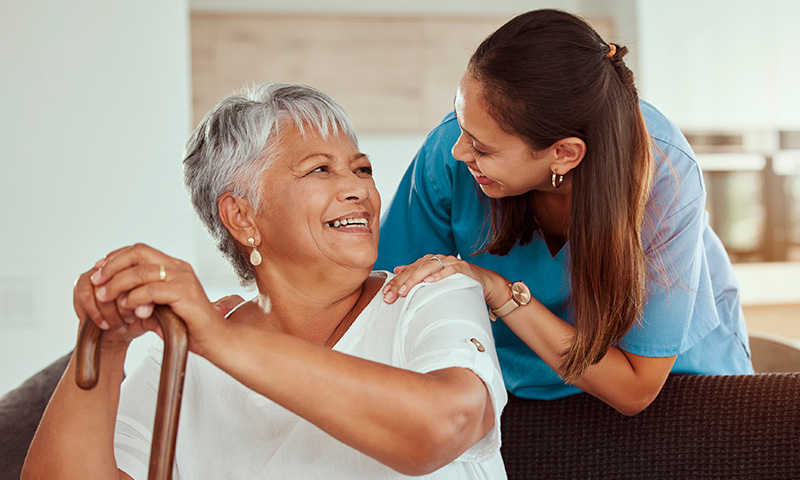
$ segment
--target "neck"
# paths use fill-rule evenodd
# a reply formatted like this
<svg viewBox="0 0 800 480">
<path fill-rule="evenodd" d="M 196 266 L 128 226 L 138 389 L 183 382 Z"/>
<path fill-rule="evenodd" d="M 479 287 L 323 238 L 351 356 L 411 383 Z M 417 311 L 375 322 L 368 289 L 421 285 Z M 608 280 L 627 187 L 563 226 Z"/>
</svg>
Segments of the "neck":
<svg viewBox="0 0 800 480">
<path fill-rule="evenodd" d="M 327 272 L 322 276 L 300 275 L 296 273 L 282 274 L 276 270 L 263 269 L 256 275 L 259 294 L 256 299 L 256 304 L 260 307 L 257 312 L 266 327 L 319 344 L 325 344 L 334 336 L 339 326 L 354 309 L 364 290 L 364 284 L 370 273 L 361 271 L 345 271 Z"/>
<path fill-rule="evenodd" d="M 569 225 L 571 205 L 571 193 L 566 180 L 559 190 L 543 191 L 536 192 L 534 203 L 534 209 L 538 223 L 545 232 L 556 236 L 566 237 L 567 231 Z"/>
</svg>

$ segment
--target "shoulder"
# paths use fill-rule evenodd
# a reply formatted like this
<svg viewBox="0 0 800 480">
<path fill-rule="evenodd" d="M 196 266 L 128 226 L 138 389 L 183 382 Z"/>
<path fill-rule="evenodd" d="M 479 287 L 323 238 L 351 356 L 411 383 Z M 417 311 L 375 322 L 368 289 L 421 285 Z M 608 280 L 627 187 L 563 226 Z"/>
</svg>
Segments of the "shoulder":
<svg viewBox="0 0 800 480">
<path fill-rule="evenodd" d="M 468 276 L 457 273 L 438 281 L 431 283 L 427 283 L 423 282 L 414 287 L 410 293 L 409 291 L 409 296 L 413 295 L 426 298 L 434 298 L 452 292 L 463 292 L 469 295 L 477 294 L 479 298 L 483 299 L 482 288 L 480 283 Z"/>
<path fill-rule="evenodd" d="M 436 282 L 430 283 L 423 282 L 413 287 L 406 297 L 405 312 L 414 316 L 420 314 L 431 319 L 468 321 L 488 324 L 488 312 L 480 283 L 469 277 L 461 274 L 455 274 Z"/>
<path fill-rule="evenodd" d="M 676 124 L 668 118 L 654 106 L 644 101 L 640 101 L 640 107 L 650 136 L 658 150 L 656 154 L 657 159 L 665 156 L 676 170 L 691 169 L 698 170 L 696 156 L 687 140 Z"/>
<path fill-rule="evenodd" d="M 409 186 L 413 191 L 422 192 L 435 200 L 436 204 L 449 207 L 453 193 L 454 186 L 463 180 L 464 172 L 460 171 L 463 167 L 452 155 L 452 148 L 460 134 L 460 128 L 456 120 L 454 112 L 449 112 L 436 127 L 431 130 L 419 150 L 410 168 L 414 181 Z"/>
<path fill-rule="evenodd" d="M 460 128 L 456 119 L 455 114 L 452 110 L 444 117 L 440 123 L 429 132 L 419 152 L 418 157 L 423 160 L 430 159 L 427 163 L 432 166 L 437 166 L 449 168 L 458 163 L 452 156 L 452 147 L 456 142 L 460 134 Z"/>
<path fill-rule="evenodd" d="M 471 308 L 478 304 L 485 311 L 483 293 L 480 283 L 468 276 L 457 273 L 436 282 L 429 283 L 423 282 L 413 287 L 405 297 L 401 297 L 394 303 L 404 310 L 416 310 L 426 305 L 443 303 L 451 306 L 455 310 L 461 310 L 464 304 Z M 387 281 L 394 277 L 394 273 L 386 272 L 381 272 L 387 275 Z"/>
<path fill-rule="evenodd" d="M 435 127 L 431 131 L 426 138 L 424 146 L 444 148 L 450 149 L 457 139 L 460 134 L 460 129 L 454 111 L 449 111 L 444 117 L 440 123 Z"/>
<path fill-rule="evenodd" d="M 685 137 L 677 126 L 654 106 L 644 101 L 640 101 L 640 107 L 649 133 L 653 142 L 655 167 L 652 197 L 653 205 L 658 205 L 661 217 L 667 217 L 691 204 L 704 205 L 705 187 L 701 169 L 698 163 L 694 152 Z"/>
</svg>

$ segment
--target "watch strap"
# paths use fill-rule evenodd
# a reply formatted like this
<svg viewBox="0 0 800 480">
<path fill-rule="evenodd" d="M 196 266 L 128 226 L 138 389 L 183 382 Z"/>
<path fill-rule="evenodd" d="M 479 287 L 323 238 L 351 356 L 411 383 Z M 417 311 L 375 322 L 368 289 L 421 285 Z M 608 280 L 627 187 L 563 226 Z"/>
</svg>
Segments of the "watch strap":
<svg viewBox="0 0 800 480">
<path fill-rule="evenodd" d="M 513 296 L 508 301 L 498 308 L 490 310 L 490 317 L 492 321 L 495 321 L 498 317 L 502 317 L 509 314 L 516 309 L 519 305 L 516 301 Z"/>
</svg>

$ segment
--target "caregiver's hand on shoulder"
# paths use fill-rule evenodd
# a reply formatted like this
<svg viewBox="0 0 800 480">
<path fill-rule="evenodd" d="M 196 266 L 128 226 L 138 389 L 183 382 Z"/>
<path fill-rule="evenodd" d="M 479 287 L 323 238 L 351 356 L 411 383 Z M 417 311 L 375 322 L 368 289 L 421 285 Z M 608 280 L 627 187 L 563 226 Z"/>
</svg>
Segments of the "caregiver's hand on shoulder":
<svg viewBox="0 0 800 480">
<path fill-rule="evenodd" d="M 189 331 L 190 349 L 196 353 L 203 354 L 207 346 L 219 333 L 221 315 L 210 302 L 192 268 L 187 262 L 171 257 L 145 244 L 138 244 L 114 251 L 96 265 L 96 271 L 89 277 L 98 304 L 115 302 L 124 312 L 131 311 L 137 318 L 146 322 L 155 321 L 152 316 L 155 304 L 170 306 L 175 313 L 186 322 Z"/>
<path fill-rule="evenodd" d="M 476 280 L 482 285 L 486 302 L 490 305 L 504 303 L 507 299 L 498 297 L 507 294 L 507 280 L 495 272 L 470 263 L 453 256 L 437 255 L 428 254 L 421 258 L 412 264 L 403 266 L 399 266 L 394 269 L 395 276 L 383 287 L 384 301 L 391 304 L 399 297 L 405 297 L 414 286 L 422 282 L 432 283 L 459 272 Z"/>
</svg>

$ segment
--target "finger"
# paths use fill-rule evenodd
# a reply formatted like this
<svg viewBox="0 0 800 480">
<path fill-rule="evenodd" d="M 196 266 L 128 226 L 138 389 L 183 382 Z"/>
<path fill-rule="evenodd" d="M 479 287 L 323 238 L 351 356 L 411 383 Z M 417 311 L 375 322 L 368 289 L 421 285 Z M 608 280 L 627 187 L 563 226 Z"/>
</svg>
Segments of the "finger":
<svg viewBox="0 0 800 480">
<path fill-rule="evenodd" d="M 165 265 L 174 262 L 175 260 L 163 253 L 144 244 L 138 244 L 131 246 L 122 248 L 114 251 L 107 256 L 103 265 L 91 278 L 92 282 L 95 286 L 99 286 L 103 285 L 121 271 L 125 270 L 134 266 L 145 263 L 160 265 Z"/>
<path fill-rule="evenodd" d="M 135 314 L 134 308 L 129 305 L 127 298 L 127 293 L 119 295 L 116 299 L 116 303 L 117 311 L 120 316 L 125 323 L 130 324 L 134 323 L 139 319 Z"/>
<path fill-rule="evenodd" d="M 394 278 L 389 281 L 383 290 L 385 303 L 393 303 L 397 298 L 406 296 L 410 289 L 432 273 L 441 268 L 439 262 L 434 259 L 438 255 L 426 255 L 413 263 L 403 267 Z"/>
<path fill-rule="evenodd" d="M 154 309 L 154 303 L 147 303 L 149 304 L 138 305 L 135 309 L 135 314 L 138 318 L 143 319 L 147 319 L 151 317 L 153 313 Z"/>
<path fill-rule="evenodd" d="M 393 287 L 397 284 L 397 275 L 400 275 L 404 271 L 406 271 L 410 267 L 414 265 L 412 264 L 408 265 L 401 265 L 394 268 L 393 272 L 396 276 L 389 280 L 382 290 L 382 293 L 386 293 Z"/>
<path fill-rule="evenodd" d="M 395 276 L 386 283 L 382 290 L 384 297 L 384 301 L 389 304 L 393 303 L 398 297 L 398 291 L 408 276 L 418 265 L 423 260 L 420 260 L 410 265 L 399 266 L 394 269 Z"/>
<path fill-rule="evenodd" d="M 145 307 L 139 307 L 152 304 L 170 306 L 175 314 L 184 320 L 191 334 L 193 344 L 203 344 L 218 338 L 218 330 L 212 330 L 223 322 L 219 322 L 221 316 L 206 297 L 202 289 L 187 288 L 186 282 L 157 282 L 143 285 L 132 290 L 127 295 L 128 303 L 137 306 L 136 315 L 141 316 L 152 314 L 152 310 L 149 306 Z"/>
<path fill-rule="evenodd" d="M 397 291 L 398 295 L 405 297 L 412 288 L 423 281 L 430 276 L 444 270 L 442 258 L 441 256 L 431 255 L 424 261 L 421 259 L 417 268 L 411 271 L 401 280 L 402 282 Z"/>
<path fill-rule="evenodd" d="M 94 288 L 90 280 L 90 276 L 97 270 L 93 268 L 77 278 L 73 291 L 73 306 L 76 314 L 82 323 L 87 317 L 102 329 L 105 330 L 109 328 L 108 323 L 104 320 L 103 315 L 97 304 Z"/>
<path fill-rule="evenodd" d="M 449 265 L 445 267 L 445 268 L 431 274 L 424 278 L 422 281 L 426 283 L 434 283 L 445 278 L 450 276 L 458 272 L 456 265 Z"/>
<path fill-rule="evenodd" d="M 94 266 L 95 269 L 99 269 L 103 267 L 110 256 L 113 256 L 118 253 L 130 247 L 126 246 L 115 250 L 111 252 L 96 262 Z"/>
<path fill-rule="evenodd" d="M 119 312 L 115 301 L 107 302 L 98 301 L 97 304 L 102 316 L 103 320 L 107 324 L 109 328 L 114 329 L 126 324 Z"/>
<path fill-rule="evenodd" d="M 143 285 L 151 283 L 165 283 L 168 275 L 173 282 L 180 276 L 180 267 L 175 265 L 165 266 L 163 264 L 145 263 L 138 263 L 118 271 L 111 277 L 105 280 L 105 283 L 97 288 L 96 295 L 100 301 L 111 301 L 131 290 Z M 127 304 L 126 308 L 135 308 L 136 304 Z"/>
</svg>

